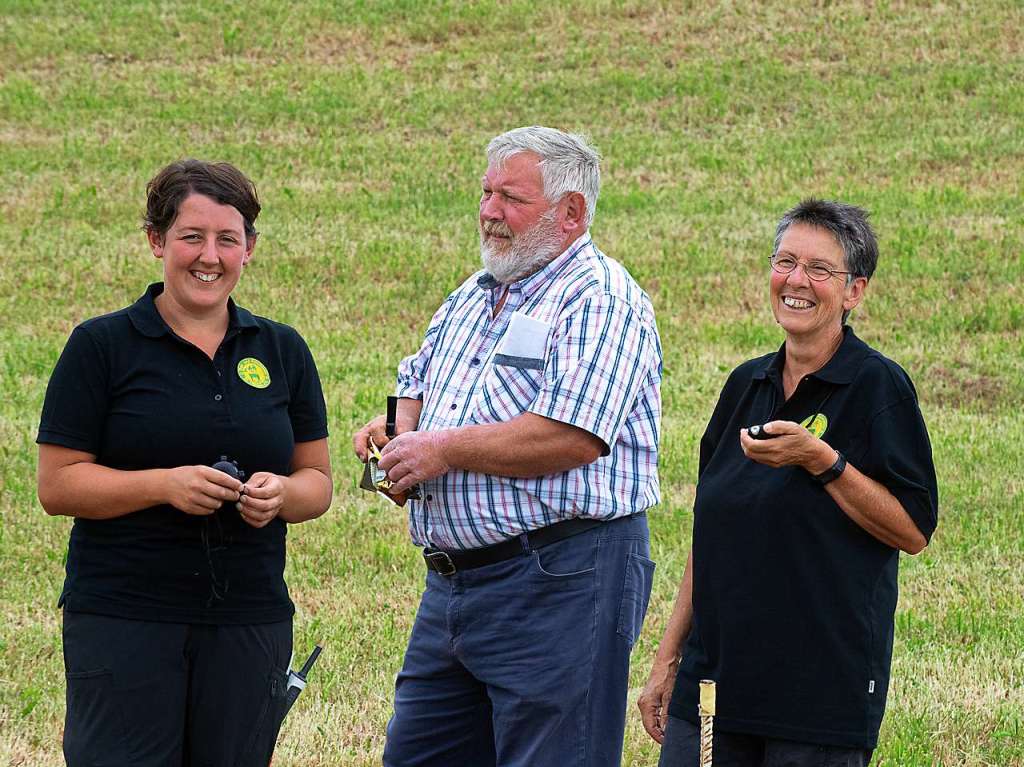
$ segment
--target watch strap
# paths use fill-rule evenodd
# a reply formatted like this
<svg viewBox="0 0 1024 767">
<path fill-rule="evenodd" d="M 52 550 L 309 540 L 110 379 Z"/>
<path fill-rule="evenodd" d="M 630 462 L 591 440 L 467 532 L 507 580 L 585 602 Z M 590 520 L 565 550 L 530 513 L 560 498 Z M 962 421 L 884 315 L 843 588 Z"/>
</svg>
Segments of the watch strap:
<svg viewBox="0 0 1024 767">
<path fill-rule="evenodd" d="M 813 475 L 813 479 L 823 486 L 836 479 L 842 474 L 846 467 L 847 463 L 845 457 L 840 451 L 836 450 L 836 460 L 830 468 L 818 474 Z"/>
</svg>

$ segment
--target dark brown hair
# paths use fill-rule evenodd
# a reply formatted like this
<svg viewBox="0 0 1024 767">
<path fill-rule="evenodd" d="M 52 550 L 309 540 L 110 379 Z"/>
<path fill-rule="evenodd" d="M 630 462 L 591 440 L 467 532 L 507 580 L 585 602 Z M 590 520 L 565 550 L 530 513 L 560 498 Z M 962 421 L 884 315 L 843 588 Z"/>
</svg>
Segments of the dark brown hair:
<svg viewBox="0 0 1024 767">
<path fill-rule="evenodd" d="M 230 163 L 213 163 L 192 159 L 186 159 L 166 165 L 147 185 L 147 203 L 143 227 L 148 232 L 154 232 L 162 236 L 176 219 L 181 203 L 191 194 L 202 194 L 221 204 L 234 206 L 243 217 L 246 237 L 250 242 L 258 235 L 254 223 L 261 209 L 254 183 Z"/>
</svg>

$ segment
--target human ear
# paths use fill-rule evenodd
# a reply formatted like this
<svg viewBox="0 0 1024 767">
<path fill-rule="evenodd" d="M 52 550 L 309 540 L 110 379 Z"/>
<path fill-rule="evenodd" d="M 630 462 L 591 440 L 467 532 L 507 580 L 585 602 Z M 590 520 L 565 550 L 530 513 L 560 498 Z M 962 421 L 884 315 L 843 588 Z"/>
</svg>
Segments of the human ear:
<svg viewBox="0 0 1024 767">
<path fill-rule="evenodd" d="M 851 283 L 846 286 L 843 307 L 845 311 L 853 310 L 863 299 L 868 283 L 867 279 L 863 277 L 856 277 Z"/>
<path fill-rule="evenodd" d="M 148 243 L 152 251 L 155 258 L 160 259 L 162 258 L 164 243 L 164 236 L 152 229 L 147 229 L 146 231 Z"/>
<path fill-rule="evenodd" d="M 584 196 L 578 192 L 571 192 L 564 198 L 565 212 L 564 219 L 562 227 L 564 231 L 571 231 L 575 229 L 585 227 L 586 211 L 586 202 Z"/>
<path fill-rule="evenodd" d="M 244 267 L 251 259 L 256 243 L 258 235 L 254 235 L 251 237 L 246 236 L 246 248 L 243 255 L 242 264 Z"/>
</svg>

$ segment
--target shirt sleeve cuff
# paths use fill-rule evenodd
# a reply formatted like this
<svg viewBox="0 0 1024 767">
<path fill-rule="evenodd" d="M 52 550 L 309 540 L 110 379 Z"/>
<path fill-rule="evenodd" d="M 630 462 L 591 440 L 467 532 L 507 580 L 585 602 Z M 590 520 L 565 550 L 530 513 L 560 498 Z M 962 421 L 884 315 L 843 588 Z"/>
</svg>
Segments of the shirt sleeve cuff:
<svg viewBox="0 0 1024 767">
<path fill-rule="evenodd" d="M 305 429 L 296 429 L 294 436 L 295 443 L 306 442 L 311 442 L 326 438 L 330 435 L 326 424 L 320 424 L 309 427 Z"/>
<path fill-rule="evenodd" d="M 410 379 L 399 379 L 396 386 L 395 395 L 400 398 L 405 398 L 419 400 L 423 399 L 423 386 L 421 382 Z"/>
<path fill-rule="evenodd" d="M 95 455 L 98 451 L 97 447 L 91 439 L 65 432 L 49 429 L 40 429 L 36 440 L 37 444 L 49 444 L 89 453 Z"/>
<path fill-rule="evenodd" d="M 898 488 L 890 491 L 895 496 L 923 536 L 929 542 L 937 524 L 937 518 L 928 493 L 924 488 L 917 488 L 908 487 Z"/>
<path fill-rule="evenodd" d="M 598 438 L 602 443 L 601 457 L 609 456 L 612 436 L 604 434 L 600 424 L 587 422 L 583 419 L 570 420 L 569 418 L 562 416 L 558 408 L 551 402 L 546 403 L 542 396 L 529 407 L 528 412 L 581 429 Z"/>
</svg>

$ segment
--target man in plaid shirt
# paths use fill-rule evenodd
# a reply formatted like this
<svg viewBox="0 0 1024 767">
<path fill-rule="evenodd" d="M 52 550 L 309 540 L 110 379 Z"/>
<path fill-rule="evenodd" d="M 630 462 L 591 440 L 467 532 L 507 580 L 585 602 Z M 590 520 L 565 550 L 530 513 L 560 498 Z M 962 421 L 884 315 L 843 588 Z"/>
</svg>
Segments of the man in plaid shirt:
<svg viewBox="0 0 1024 767">
<path fill-rule="evenodd" d="M 384 765 L 484 765 L 521 766 L 617 765 L 621 758 L 630 651 L 642 626 L 653 575 L 645 510 L 659 501 L 657 454 L 660 420 L 661 348 L 650 299 L 622 266 L 596 249 L 589 232 L 600 185 L 599 156 L 583 137 L 537 126 L 508 131 L 489 142 L 479 215 L 483 269 L 448 296 L 431 321 L 421 348 L 399 365 L 397 435 L 389 441 L 380 416 L 354 434 L 354 451 L 366 461 L 370 439 L 383 448 L 381 462 L 397 496 L 417 484 L 421 498 L 409 502 L 409 526 L 414 543 L 422 547 L 428 579 L 396 687 L 394 715 L 388 728 Z"/>
</svg>

